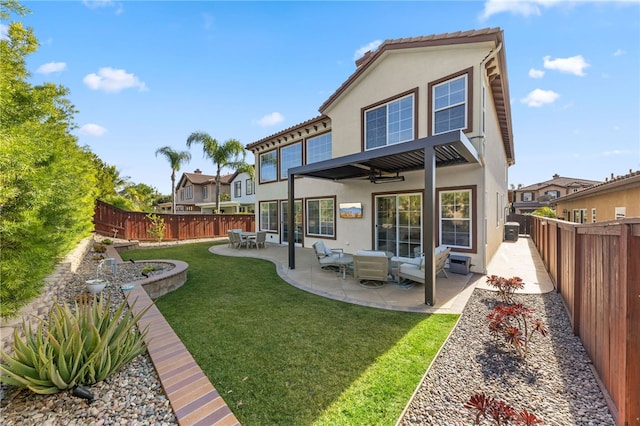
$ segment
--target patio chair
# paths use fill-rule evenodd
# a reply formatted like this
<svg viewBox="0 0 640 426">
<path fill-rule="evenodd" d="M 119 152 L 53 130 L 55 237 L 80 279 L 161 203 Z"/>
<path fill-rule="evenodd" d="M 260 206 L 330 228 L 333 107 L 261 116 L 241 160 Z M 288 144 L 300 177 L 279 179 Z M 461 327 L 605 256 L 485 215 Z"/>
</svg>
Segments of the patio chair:
<svg viewBox="0 0 640 426">
<path fill-rule="evenodd" d="M 264 248 L 266 248 L 266 236 L 267 232 L 265 231 L 259 231 L 256 233 L 256 237 L 248 240 L 248 244 L 251 246 L 255 246 L 256 249 L 259 249 L 261 245 Z"/>
<path fill-rule="evenodd" d="M 359 280 L 361 285 L 368 287 L 377 288 L 383 286 L 388 280 L 389 273 L 388 266 L 389 259 L 384 251 L 369 251 L 359 250 L 353 257 L 354 277 Z"/>
<path fill-rule="evenodd" d="M 233 240 L 235 248 L 248 247 L 249 241 L 248 239 L 244 237 L 238 232 L 232 231 L 231 233 Z"/>
<path fill-rule="evenodd" d="M 313 246 L 316 256 L 323 270 L 329 270 L 336 271 L 340 269 L 340 264 L 336 263 L 336 259 L 338 259 L 343 253 L 343 249 L 330 249 L 325 246 L 323 241 L 317 241 Z"/>
<path fill-rule="evenodd" d="M 230 230 L 227 231 L 228 241 L 228 247 L 233 248 L 235 247 L 233 232 Z"/>
<path fill-rule="evenodd" d="M 422 256 L 419 263 L 404 263 L 400 265 L 399 272 L 399 277 L 424 284 L 424 256 Z M 442 272 L 446 278 L 449 278 L 444 268 L 445 268 L 446 262 L 449 256 L 451 249 L 450 247 L 440 246 L 436 248 L 435 259 L 435 266 L 436 274 Z"/>
</svg>

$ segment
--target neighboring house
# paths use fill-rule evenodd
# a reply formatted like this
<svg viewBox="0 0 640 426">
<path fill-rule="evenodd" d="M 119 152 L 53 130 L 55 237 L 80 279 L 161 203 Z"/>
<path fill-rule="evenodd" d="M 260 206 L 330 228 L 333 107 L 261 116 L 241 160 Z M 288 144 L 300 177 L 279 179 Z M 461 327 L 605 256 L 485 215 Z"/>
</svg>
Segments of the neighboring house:
<svg viewBox="0 0 640 426">
<path fill-rule="evenodd" d="M 256 228 L 268 231 L 269 242 L 289 243 L 289 268 L 295 268 L 295 244 L 310 247 L 315 241 L 324 240 L 327 246 L 354 253 L 359 249 L 385 250 L 395 255 L 410 256 L 417 249 L 433 260 L 436 245 L 448 245 L 457 254 L 470 255 L 473 272 L 485 273 L 487 264 L 501 243 L 507 205 L 508 166 L 515 164 L 505 48 L 502 29 L 494 28 L 386 41 L 356 62 L 356 70 L 319 108 L 321 115 L 250 144 L 246 147 L 255 154 L 256 162 Z M 425 289 L 425 303 L 432 304 L 435 290 L 431 278 Z M 355 205 L 362 213 L 340 218 L 339 207 L 346 211 Z"/>
<path fill-rule="evenodd" d="M 513 191 L 514 202 L 512 204 L 512 211 L 517 214 L 525 214 L 530 213 L 542 207 L 550 206 L 551 202 L 556 199 L 565 195 L 575 193 L 584 189 L 600 183 L 600 181 L 563 177 L 556 174 L 550 180 L 518 188 Z"/>
<path fill-rule="evenodd" d="M 171 213 L 172 206 L 172 202 L 166 202 L 162 203 L 159 203 L 153 206 L 153 210 L 159 213 Z"/>
<path fill-rule="evenodd" d="M 229 179 L 229 185 L 231 193 L 230 201 L 225 201 L 220 203 L 220 207 L 221 213 L 255 213 L 255 183 L 253 178 L 246 172 L 235 172 Z"/>
<path fill-rule="evenodd" d="M 183 173 L 176 186 L 176 214 L 201 214 L 212 213 L 215 208 L 215 194 L 216 190 L 215 175 L 204 175 L 201 170 L 197 169 L 192 173 Z M 230 187 L 229 180 L 232 174 L 221 176 L 220 194 L 230 194 Z"/>
<path fill-rule="evenodd" d="M 612 174 L 610 179 L 581 191 L 561 197 L 554 201 L 557 214 L 559 218 L 578 223 L 590 223 L 617 220 L 632 217 L 640 217 L 640 171 L 630 171 L 629 174 L 617 177 Z"/>
</svg>

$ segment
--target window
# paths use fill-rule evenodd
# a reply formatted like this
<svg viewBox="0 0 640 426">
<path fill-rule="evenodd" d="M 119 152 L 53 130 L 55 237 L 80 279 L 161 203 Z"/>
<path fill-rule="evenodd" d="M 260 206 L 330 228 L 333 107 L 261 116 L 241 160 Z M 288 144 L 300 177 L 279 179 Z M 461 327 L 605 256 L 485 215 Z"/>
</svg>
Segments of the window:
<svg viewBox="0 0 640 426">
<path fill-rule="evenodd" d="M 365 150 L 376 148 L 397 143 L 409 141 L 414 139 L 414 95 L 413 93 L 398 99 L 368 110 L 364 112 L 365 130 Z"/>
<path fill-rule="evenodd" d="M 528 202 L 533 201 L 533 193 L 529 192 L 526 192 L 522 194 L 522 201 L 526 201 L 524 202 L 530 201 Z"/>
<path fill-rule="evenodd" d="M 433 86 L 433 109 L 434 113 L 433 122 L 433 134 L 439 134 L 454 130 L 467 128 L 467 80 L 468 76 L 466 74 L 461 76 Z"/>
<path fill-rule="evenodd" d="M 549 199 L 555 199 L 559 197 L 560 195 L 560 191 L 558 190 L 552 190 L 544 192 L 546 193 L 544 194 L 547 195 L 551 198 Z"/>
<path fill-rule="evenodd" d="M 307 200 L 307 234 L 311 235 L 327 237 L 335 237 L 335 201 L 332 197 L 328 199 L 313 199 Z"/>
<path fill-rule="evenodd" d="M 180 189 L 180 200 L 184 200 L 185 199 L 184 195 L 185 195 L 184 193 L 184 189 Z"/>
<path fill-rule="evenodd" d="M 260 230 L 277 232 L 278 228 L 277 226 L 278 212 L 278 203 L 275 201 L 268 202 L 260 202 Z"/>
<path fill-rule="evenodd" d="M 592 216 L 592 223 L 595 223 L 596 221 L 596 208 L 592 208 L 592 212 L 591 210 Z"/>
<path fill-rule="evenodd" d="M 615 218 L 616 220 L 623 219 L 626 217 L 626 207 L 615 207 Z"/>
<path fill-rule="evenodd" d="M 324 133 L 326 134 L 307 139 L 306 144 L 306 163 L 308 164 L 325 160 L 332 158 L 332 133 Z"/>
<path fill-rule="evenodd" d="M 473 249 L 472 232 L 472 202 L 473 198 L 471 189 L 464 189 L 460 190 L 443 190 L 439 192 L 439 213 L 440 231 L 439 238 L 440 244 L 456 248 L 469 249 Z"/>
<path fill-rule="evenodd" d="M 234 198 L 240 198 L 242 195 L 242 190 L 241 181 L 237 181 L 235 182 L 234 183 Z"/>
<path fill-rule="evenodd" d="M 277 177 L 277 151 L 274 150 L 260 155 L 260 182 L 266 182 L 275 181 Z"/>
<path fill-rule="evenodd" d="M 202 194 L 202 198 L 203 200 L 208 198 L 208 187 L 206 184 L 204 187 L 203 185 L 201 190 Z"/>
<path fill-rule="evenodd" d="M 253 190 L 254 182 L 252 179 L 246 179 L 246 185 L 245 183 L 246 191 L 246 195 L 251 195 L 253 194 Z"/>
<path fill-rule="evenodd" d="M 193 186 L 191 185 L 185 187 L 186 193 L 186 199 L 192 199 L 193 197 Z"/>
<path fill-rule="evenodd" d="M 289 168 L 300 166 L 302 163 L 302 143 L 296 143 L 291 145 L 281 148 L 280 153 L 280 179 L 287 179 L 288 175 L 287 173 Z"/>
</svg>

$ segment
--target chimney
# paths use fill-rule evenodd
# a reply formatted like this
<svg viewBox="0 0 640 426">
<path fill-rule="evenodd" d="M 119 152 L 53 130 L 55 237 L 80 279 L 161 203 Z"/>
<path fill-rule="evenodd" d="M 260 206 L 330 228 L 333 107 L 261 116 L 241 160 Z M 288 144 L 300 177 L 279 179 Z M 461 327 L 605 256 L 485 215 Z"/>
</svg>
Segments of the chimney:
<svg viewBox="0 0 640 426">
<path fill-rule="evenodd" d="M 196 169 L 194 172 L 196 174 L 202 174 L 202 171 L 200 169 Z"/>
<path fill-rule="evenodd" d="M 556 179 L 560 177 L 557 173 L 553 175 L 553 179 Z"/>
</svg>

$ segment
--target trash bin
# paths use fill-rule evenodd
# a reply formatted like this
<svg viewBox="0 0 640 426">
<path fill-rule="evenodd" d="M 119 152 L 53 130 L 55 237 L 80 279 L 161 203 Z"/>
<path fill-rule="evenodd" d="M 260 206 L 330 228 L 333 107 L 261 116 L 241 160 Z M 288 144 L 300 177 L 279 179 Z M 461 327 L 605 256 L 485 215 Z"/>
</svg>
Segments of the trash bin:
<svg viewBox="0 0 640 426">
<path fill-rule="evenodd" d="M 518 240 L 519 230 L 520 224 L 517 222 L 507 222 L 504 226 L 504 241 L 516 241 Z"/>
<path fill-rule="evenodd" d="M 470 268 L 471 264 L 470 263 L 471 259 L 469 256 L 459 255 L 453 255 L 453 254 L 449 256 L 450 267 L 449 265 L 449 271 L 453 273 L 466 275 L 470 273 Z"/>
</svg>

